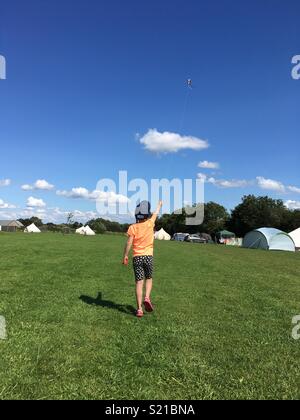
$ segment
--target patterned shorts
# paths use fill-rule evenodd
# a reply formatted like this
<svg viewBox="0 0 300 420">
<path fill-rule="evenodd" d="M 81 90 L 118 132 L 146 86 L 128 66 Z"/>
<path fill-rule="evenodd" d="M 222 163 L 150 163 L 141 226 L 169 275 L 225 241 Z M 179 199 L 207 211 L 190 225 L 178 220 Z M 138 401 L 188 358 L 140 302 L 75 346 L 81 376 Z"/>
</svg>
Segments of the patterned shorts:
<svg viewBox="0 0 300 420">
<path fill-rule="evenodd" d="M 153 263 L 153 256 L 138 256 L 133 258 L 133 265 L 135 276 L 136 282 L 141 281 L 145 279 L 151 279 L 153 275 L 154 264 Z"/>
</svg>

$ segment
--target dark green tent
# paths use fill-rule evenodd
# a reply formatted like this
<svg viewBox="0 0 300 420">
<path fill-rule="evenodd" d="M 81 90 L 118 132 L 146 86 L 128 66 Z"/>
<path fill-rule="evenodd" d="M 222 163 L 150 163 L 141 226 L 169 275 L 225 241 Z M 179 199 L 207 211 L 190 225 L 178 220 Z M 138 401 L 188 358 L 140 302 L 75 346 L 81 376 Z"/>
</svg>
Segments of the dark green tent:
<svg viewBox="0 0 300 420">
<path fill-rule="evenodd" d="M 228 239 L 235 238 L 236 235 L 232 232 L 226 230 L 222 230 L 224 231 L 221 231 L 217 233 L 217 237 L 221 239 Z"/>
</svg>

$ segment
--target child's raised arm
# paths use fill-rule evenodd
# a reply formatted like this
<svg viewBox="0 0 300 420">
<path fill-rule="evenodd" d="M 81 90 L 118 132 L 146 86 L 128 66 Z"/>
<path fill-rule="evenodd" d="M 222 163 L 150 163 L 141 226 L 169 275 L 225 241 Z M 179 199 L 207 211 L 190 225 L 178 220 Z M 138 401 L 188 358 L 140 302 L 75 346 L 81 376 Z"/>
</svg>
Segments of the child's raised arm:
<svg viewBox="0 0 300 420">
<path fill-rule="evenodd" d="M 159 214 L 162 207 L 163 203 L 161 200 L 158 204 L 158 205 L 155 212 L 153 213 L 152 220 L 155 222 Z"/>
</svg>

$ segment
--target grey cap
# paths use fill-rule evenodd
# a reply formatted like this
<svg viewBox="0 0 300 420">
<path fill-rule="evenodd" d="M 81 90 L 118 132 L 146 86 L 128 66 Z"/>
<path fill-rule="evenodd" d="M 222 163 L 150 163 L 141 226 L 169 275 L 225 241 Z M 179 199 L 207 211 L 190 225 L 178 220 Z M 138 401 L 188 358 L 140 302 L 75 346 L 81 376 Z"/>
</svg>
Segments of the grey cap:
<svg viewBox="0 0 300 420">
<path fill-rule="evenodd" d="M 151 204 L 147 201 L 142 201 L 141 203 L 137 205 L 135 213 L 136 220 L 143 220 L 148 219 L 151 215 Z"/>
</svg>

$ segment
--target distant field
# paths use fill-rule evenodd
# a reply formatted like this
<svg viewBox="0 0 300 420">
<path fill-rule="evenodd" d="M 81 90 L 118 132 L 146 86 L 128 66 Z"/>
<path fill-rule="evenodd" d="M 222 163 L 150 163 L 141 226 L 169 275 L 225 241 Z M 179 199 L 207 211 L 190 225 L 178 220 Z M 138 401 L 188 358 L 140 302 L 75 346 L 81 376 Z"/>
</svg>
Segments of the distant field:
<svg viewBox="0 0 300 420">
<path fill-rule="evenodd" d="M 0 234 L 1 259 L 0 264 L 0 314 L 6 317 L 8 332 L 8 341 L 0 341 L 0 399 L 218 399 L 241 398 L 245 399 L 300 398 L 300 342 L 291 338 L 293 316 L 300 314 L 300 254 L 255 251 L 218 246 L 181 243 L 156 243 L 156 272 L 153 298 L 157 311 L 139 320 L 134 317 L 134 285 L 131 268 L 125 268 L 120 264 L 124 241 L 120 236 L 106 235 L 94 237 L 68 236 L 57 234 L 26 235 L 22 234 Z"/>
</svg>

